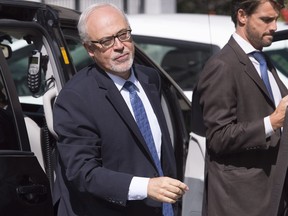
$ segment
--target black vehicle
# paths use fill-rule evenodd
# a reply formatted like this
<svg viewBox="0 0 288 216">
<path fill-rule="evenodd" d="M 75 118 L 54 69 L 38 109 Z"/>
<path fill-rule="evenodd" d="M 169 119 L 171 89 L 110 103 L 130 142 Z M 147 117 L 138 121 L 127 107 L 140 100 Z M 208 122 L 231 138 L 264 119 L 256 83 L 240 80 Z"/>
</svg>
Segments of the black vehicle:
<svg viewBox="0 0 288 216">
<path fill-rule="evenodd" d="M 1 54 L 1 80 L 3 96 L 11 111 L 12 125 L 14 129 L 11 137 L 17 140 L 0 143 L 0 157 L 1 163 L 0 176 L 1 188 L 0 209 L 1 215 L 53 215 L 50 192 L 53 187 L 53 151 L 57 136 L 54 132 L 52 114 L 54 101 L 62 87 L 77 71 L 90 64 L 92 60 L 82 45 L 78 35 L 77 26 L 79 12 L 65 8 L 35 2 L 17 1 L 0 1 L 0 45 L 5 56 L 6 61 Z M 190 103 L 176 83 L 160 68 L 136 47 L 135 59 L 137 63 L 156 68 L 161 77 L 163 92 L 162 103 L 175 152 L 179 179 L 183 181 L 190 128 Z"/>
<path fill-rule="evenodd" d="M 8 46 L 0 45 L 4 53 L 0 52 L 0 165 L 0 194 L 0 211 L 2 216 L 19 215 L 40 215 L 49 216 L 53 215 L 53 209 L 50 188 L 50 184 L 46 174 L 38 162 L 37 158 L 31 150 L 29 139 L 25 123 L 24 116 L 12 77 L 3 53 L 8 57 L 11 55 L 11 51 Z"/>
</svg>

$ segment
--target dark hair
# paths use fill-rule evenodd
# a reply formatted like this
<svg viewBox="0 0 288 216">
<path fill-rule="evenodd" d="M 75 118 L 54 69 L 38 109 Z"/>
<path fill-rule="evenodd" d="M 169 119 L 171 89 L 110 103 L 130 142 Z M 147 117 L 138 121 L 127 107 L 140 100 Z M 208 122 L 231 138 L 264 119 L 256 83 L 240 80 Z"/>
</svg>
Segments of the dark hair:
<svg viewBox="0 0 288 216">
<path fill-rule="evenodd" d="M 231 13 L 231 17 L 234 24 L 236 27 L 237 21 L 237 14 L 239 9 L 242 9 L 248 16 L 252 15 L 259 5 L 265 2 L 269 1 L 273 3 L 278 10 L 282 9 L 284 6 L 284 0 L 232 0 Z"/>
</svg>

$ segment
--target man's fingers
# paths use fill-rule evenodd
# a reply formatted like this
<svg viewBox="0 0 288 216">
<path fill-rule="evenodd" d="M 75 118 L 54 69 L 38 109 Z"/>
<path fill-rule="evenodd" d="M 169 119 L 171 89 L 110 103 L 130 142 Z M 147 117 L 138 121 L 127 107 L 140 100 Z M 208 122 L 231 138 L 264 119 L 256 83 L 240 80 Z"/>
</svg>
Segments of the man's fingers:
<svg viewBox="0 0 288 216">
<path fill-rule="evenodd" d="M 163 188 L 159 194 L 159 199 L 161 199 L 163 203 L 164 202 L 171 203 L 175 203 L 178 199 L 182 197 L 182 194 L 180 195 L 171 191 L 167 190 L 163 190 Z"/>
<path fill-rule="evenodd" d="M 163 202 L 171 203 L 175 203 L 177 200 L 183 196 L 185 192 L 189 190 L 188 186 L 180 181 L 178 180 L 167 177 L 160 177 L 156 178 L 150 179 L 148 186 L 148 196 L 152 198 L 153 199 Z"/>
<path fill-rule="evenodd" d="M 176 180 L 175 180 L 171 182 L 171 185 L 175 186 L 175 187 L 180 189 L 185 192 L 189 190 L 189 187 L 185 184 L 180 181 Z"/>
</svg>

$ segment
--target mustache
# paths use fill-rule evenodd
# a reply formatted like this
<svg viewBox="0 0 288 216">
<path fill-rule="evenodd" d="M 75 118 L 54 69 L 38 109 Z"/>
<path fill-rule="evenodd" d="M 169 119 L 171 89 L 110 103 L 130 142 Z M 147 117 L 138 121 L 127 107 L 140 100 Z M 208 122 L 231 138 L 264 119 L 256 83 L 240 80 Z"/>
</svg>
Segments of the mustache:
<svg viewBox="0 0 288 216">
<path fill-rule="evenodd" d="M 130 55 L 130 52 L 128 51 L 123 51 L 122 53 L 116 54 L 113 56 L 112 55 L 112 60 L 117 60 L 117 59 L 122 57 L 126 55 Z"/>
<path fill-rule="evenodd" d="M 275 31 L 273 31 L 275 30 L 264 33 L 264 36 L 272 36 L 272 38 L 275 34 Z"/>
</svg>

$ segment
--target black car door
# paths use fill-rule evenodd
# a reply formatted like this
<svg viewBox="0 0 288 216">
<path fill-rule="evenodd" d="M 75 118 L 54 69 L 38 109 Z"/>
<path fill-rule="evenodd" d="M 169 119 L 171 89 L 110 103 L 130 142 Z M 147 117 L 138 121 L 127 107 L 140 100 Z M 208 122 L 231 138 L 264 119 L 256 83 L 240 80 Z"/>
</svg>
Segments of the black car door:
<svg viewBox="0 0 288 216">
<path fill-rule="evenodd" d="M 15 215 L 28 216 L 49 216 L 53 215 L 50 187 L 48 179 L 35 156 L 30 149 L 30 145 L 24 117 L 15 87 L 14 82 L 12 78 L 5 58 L 4 57 L 2 52 L 0 52 L 0 195 L 0 214 L 3 216 L 10 216 Z M 31 133 L 36 135 L 36 131 L 32 131 Z M 1 46 L 2 50 L 6 47 Z"/>
</svg>

